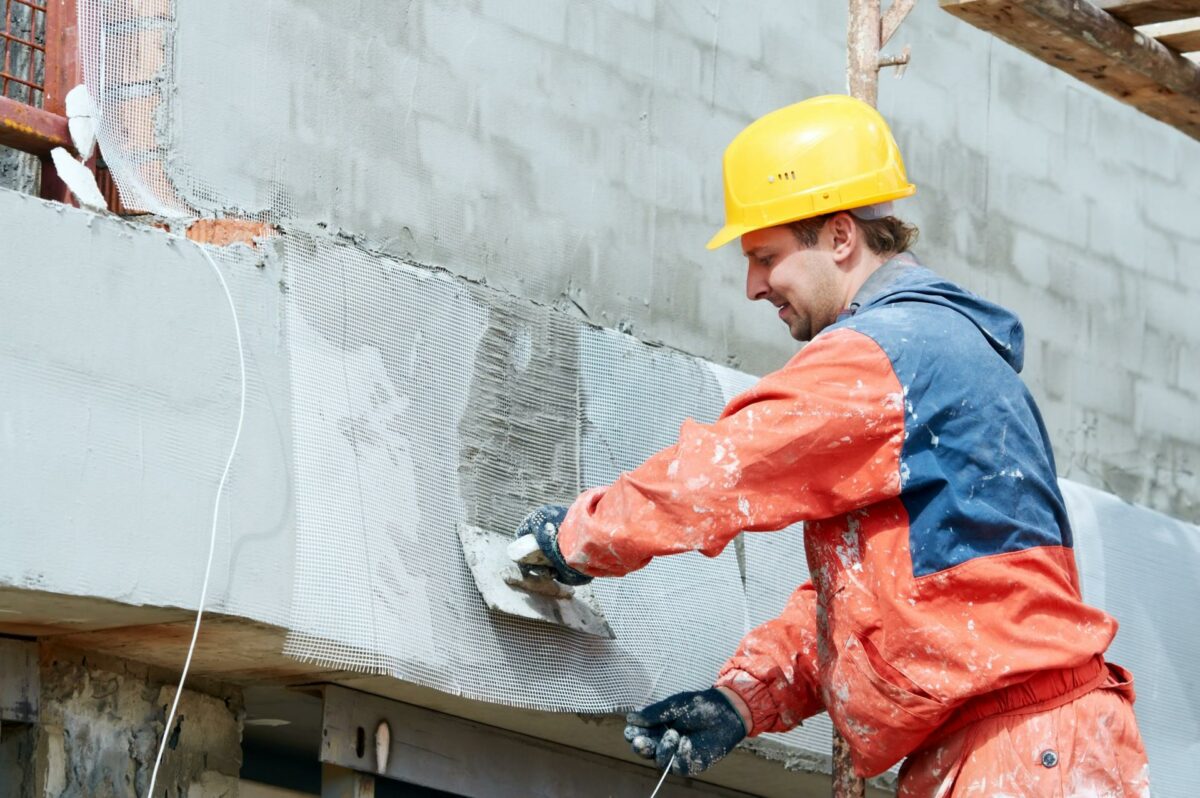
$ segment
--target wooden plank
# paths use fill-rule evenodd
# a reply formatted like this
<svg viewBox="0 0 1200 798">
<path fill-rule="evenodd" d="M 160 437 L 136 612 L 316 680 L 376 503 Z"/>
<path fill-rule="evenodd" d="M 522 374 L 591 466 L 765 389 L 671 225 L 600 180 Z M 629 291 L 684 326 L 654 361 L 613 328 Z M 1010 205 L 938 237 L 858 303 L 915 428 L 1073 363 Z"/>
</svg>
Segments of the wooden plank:
<svg viewBox="0 0 1200 798">
<path fill-rule="evenodd" d="M 1200 0 L 1097 0 L 1095 4 L 1126 24 L 1134 27 L 1161 22 L 1182 19 L 1200 15 Z"/>
<path fill-rule="evenodd" d="M 1143 27 L 1141 32 L 1154 38 L 1164 45 L 1182 53 L 1194 52 L 1200 50 L 1200 17 L 1164 23 Z"/>
<path fill-rule="evenodd" d="M 324 689 L 324 716 L 320 757 L 322 762 L 473 798 L 608 798 L 615 795 L 650 795 L 660 775 L 657 770 L 595 755 L 557 743 L 548 742 L 329 684 Z M 723 798 L 750 798 L 743 793 L 676 777 L 667 779 L 658 794 L 664 798 L 697 798 L 702 795 Z M 373 735 L 380 721 L 386 721 L 391 730 L 390 749 L 385 768 L 378 767 Z"/>
<path fill-rule="evenodd" d="M 943 9 L 1123 102 L 1200 140 L 1200 67 L 1155 40 L 1141 34 L 1085 0 L 939 0 Z"/>
</svg>

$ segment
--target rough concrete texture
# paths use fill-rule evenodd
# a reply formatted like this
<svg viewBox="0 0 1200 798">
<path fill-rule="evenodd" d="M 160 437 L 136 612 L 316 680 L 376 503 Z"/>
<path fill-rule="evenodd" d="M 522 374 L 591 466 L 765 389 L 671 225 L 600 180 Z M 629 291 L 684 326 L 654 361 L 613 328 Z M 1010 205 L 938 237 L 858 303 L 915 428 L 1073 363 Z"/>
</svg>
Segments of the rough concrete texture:
<svg viewBox="0 0 1200 798">
<path fill-rule="evenodd" d="M 35 759 L 37 752 L 37 738 L 36 727 L 30 724 L 16 724 L 2 723 L 0 727 L 0 774 L 4 774 L 0 781 L 0 798 L 34 798 L 35 778 L 30 765 Z"/>
<path fill-rule="evenodd" d="M 561 315 L 531 314 L 527 302 L 502 299 L 503 305 L 493 306 L 475 358 L 466 407 L 456 431 L 462 440 L 458 472 L 468 523 L 505 531 L 515 529 L 531 508 L 528 496 L 541 496 L 545 502 L 569 502 L 581 489 L 579 462 L 577 373 L 579 360 L 579 326 Z M 480 298 L 492 302 L 499 298 L 494 295 Z"/>
<path fill-rule="evenodd" d="M 751 118 L 808 95 L 844 91 L 846 4 L 841 0 L 728 5 L 676 0 L 544 0 L 532 14 L 523 3 L 367 0 L 351 15 L 332 4 L 295 0 L 258 4 L 223 1 L 180 5 L 168 173 L 194 206 L 346 229 L 385 251 L 491 283 L 522 297 L 576 306 L 592 321 L 759 374 L 778 366 L 794 349 L 769 309 L 744 306 L 740 260 L 733 246 L 711 255 L 702 246 L 721 220 L 720 152 Z M 1022 313 L 1028 327 L 1027 377 L 1045 412 L 1064 474 L 1187 519 L 1200 519 L 1200 428 L 1191 409 L 1200 397 L 1197 272 L 1200 144 L 941 12 L 935 3 L 921 3 L 897 35 L 895 48 L 912 43 L 913 61 L 902 82 L 883 75 L 879 104 L 894 126 L 919 194 L 900 208 L 924 230 L 918 251 L 931 266 Z"/>
<path fill-rule="evenodd" d="M 42 655 L 42 714 L 37 729 L 37 756 L 31 762 L 36 795 L 69 798 L 117 798 L 146 794 L 167 712 L 176 688 L 138 664 L 65 649 L 47 648 Z M 212 695 L 184 689 L 155 788 L 164 794 L 201 798 L 236 798 L 241 756 L 242 697 L 237 691 L 219 691 Z"/>
<path fill-rule="evenodd" d="M 0 327 L 0 485 L 4 495 L 0 584 L 171 607 L 194 608 L 199 599 L 219 477 L 234 440 L 239 395 L 237 339 L 230 310 L 218 279 L 197 245 L 154 229 L 89 214 L 0 189 L 0 218 L 6 231 L 0 258 Z M 294 547 L 290 472 L 290 414 L 279 315 L 282 276 L 267 252 L 233 246 L 218 257 L 240 308 L 248 377 L 245 429 L 222 502 L 209 605 L 270 623 L 286 623 Z M 255 529 L 252 535 L 233 538 L 234 529 Z"/>
<path fill-rule="evenodd" d="M 40 184 L 40 162 L 36 157 L 23 152 L 6 147 L 0 146 L 0 188 L 9 189 L 27 194 L 37 194 Z"/>
</svg>

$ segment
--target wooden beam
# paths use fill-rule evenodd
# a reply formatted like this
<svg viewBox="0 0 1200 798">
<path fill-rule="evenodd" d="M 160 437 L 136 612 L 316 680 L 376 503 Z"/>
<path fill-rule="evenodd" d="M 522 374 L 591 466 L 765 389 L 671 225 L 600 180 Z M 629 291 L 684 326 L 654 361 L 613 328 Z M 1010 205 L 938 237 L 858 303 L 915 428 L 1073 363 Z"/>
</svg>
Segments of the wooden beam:
<svg viewBox="0 0 1200 798">
<path fill-rule="evenodd" d="M 1200 15 L 1200 0 L 1096 0 L 1096 5 L 1121 21 L 1133 27 L 1167 21 L 1182 19 Z"/>
<path fill-rule="evenodd" d="M 881 26 L 881 46 L 887 44 L 901 24 L 915 6 L 915 0 L 893 0 L 887 11 L 883 15 Z"/>
<path fill-rule="evenodd" d="M 847 81 L 848 93 L 852 96 L 874 106 L 877 100 L 879 51 L 881 47 L 882 23 L 881 19 L 880 0 L 849 0 Z"/>
<path fill-rule="evenodd" d="M 1200 140 L 1200 66 L 1153 39 L 1142 34 L 1085 0 L 938 0 L 943 9 L 980 28 L 990 32 L 1039 59 L 1074 76 L 1097 89 Z"/>
</svg>

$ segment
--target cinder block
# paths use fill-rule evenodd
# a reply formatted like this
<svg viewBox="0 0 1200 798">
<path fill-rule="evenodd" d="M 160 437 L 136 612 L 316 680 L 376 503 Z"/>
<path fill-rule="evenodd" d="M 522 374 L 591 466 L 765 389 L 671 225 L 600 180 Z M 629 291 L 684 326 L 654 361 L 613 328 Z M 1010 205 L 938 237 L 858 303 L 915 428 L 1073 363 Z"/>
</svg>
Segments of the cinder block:
<svg viewBox="0 0 1200 798">
<path fill-rule="evenodd" d="M 578 0 L 568 5 L 566 19 L 566 44 L 569 49 L 592 56 L 596 56 L 597 46 L 597 33 L 595 21 L 600 4 Z"/>
<path fill-rule="evenodd" d="M 564 0 L 537 0 L 536 7 L 532 7 L 524 3 L 517 3 L 510 0 L 482 0 L 480 7 L 482 14 L 505 25 L 544 41 L 556 44 L 564 44 L 566 40 L 566 24 L 568 3 Z"/>
<path fill-rule="evenodd" d="M 1134 387 L 1135 415 L 1135 428 L 1139 433 L 1151 432 L 1181 440 L 1194 441 L 1200 430 L 1200 424 L 1195 397 L 1178 390 L 1139 378 Z"/>
<path fill-rule="evenodd" d="M 431 3 L 421 6 L 419 20 L 424 48 L 421 59 L 442 61 L 463 83 L 478 84 L 483 92 L 483 87 L 502 86 L 511 91 L 531 91 L 547 68 L 546 53 L 542 48 L 532 46 L 527 38 L 514 34 L 512 29 L 496 21 L 455 5 L 446 6 Z"/>
<path fill-rule="evenodd" d="M 1200 341 L 1200 313 L 1197 309 L 1198 295 L 1193 292 L 1180 290 L 1178 286 L 1171 283 L 1148 279 L 1144 287 L 1146 294 L 1146 319 L 1149 327 L 1186 341 Z"/>
<path fill-rule="evenodd" d="M 1042 88 L 1052 86 L 1061 78 L 1061 73 L 1052 66 L 1024 56 L 993 70 L 991 122 L 994 128 L 989 132 L 994 136 L 999 132 L 1001 140 L 1020 128 L 1038 132 L 1043 139 L 1061 141 L 1067 124 L 1066 106 L 1059 91 L 1031 90 L 1031 86 Z M 1019 119 L 1022 124 L 1015 124 L 1013 119 Z M 1033 134 L 1029 133 L 1025 137 L 1032 140 Z M 1003 124 L 1003 133 L 996 128 Z"/>
<path fill-rule="evenodd" d="M 1012 261 L 1019 275 L 1031 285 L 1040 288 L 1048 288 L 1055 280 L 1051 268 L 1062 268 L 1060 263 L 1051 264 L 1050 249 L 1050 240 L 1043 236 L 1021 228 L 1014 228 L 1012 235 Z"/>
<path fill-rule="evenodd" d="M 431 174 L 436 175 L 438 183 L 468 188 L 476 195 L 480 192 L 499 192 L 506 188 L 498 177 L 496 162 L 499 152 L 494 148 L 489 148 L 473 136 L 433 118 L 421 116 L 416 120 L 416 128 L 421 161 Z"/>
<path fill-rule="evenodd" d="M 594 18 L 596 46 L 593 55 L 624 73 L 644 79 L 656 79 L 656 31 L 650 22 L 621 13 L 606 5 L 597 3 L 594 7 Z"/>
<path fill-rule="evenodd" d="M 1197 405 L 1197 412 L 1200 416 L 1200 340 L 1183 345 L 1180 350 L 1175 385 L 1179 390 L 1192 396 Z"/>
<path fill-rule="evenodd" d="M 662 29 L 676 32 L 706 47 L 713 47 L 718 37 L 719 23 L 717 6 L 691 0 L 666 0 L 662 5 L 657 22 Z"/>
<path fill-rule="evenodd" d="M 1140 186 L 1139 197 L 1145 221 L 1148 227 L 1167 232 L 1168 234 L 1200 242 L 1200 189 L 1194 179 L 1178 185 L 1170 185 L 1159 183 L 1149 186 L 1143 181 Z M 1194 172 L 1200 174 L 1200 167 Z"/>
<path fill-rule="evenodd" d="M 1057 176 L 1051 171 L 1051 146 L 1057 150 L 1061 135 L 1052 128 L 1035 123 L 1018 114 L 1015 108 L 993 106 L 989 113 L 988 153 L 994 165 L 1008 173 L 1014 173 L 1030 177 L 1053 184 Z"/>
<path fill-rule="evenodd" d="M 1075 240 L 1086 241 L 1086 249 L 1097 254 L 1101 257 L 1111 259 L 1119 263 L 1123 268 L 1138 272 L 1145 271 L 1144 251 L 1134 230 L 1135 226 L 1127 208 L 1123 211 L 1110 210 L 1108 203 L 1093 203 L 1089 205 L 1087 236 Z"/>
<path fill-rule="evenodd" d="M 702 49 L 688 39 L 660 29 L 654 37 L 654 76 L 657 86 L 668 91 L 676 92 L 705 100 L 712 85 L 703 81 L 705 72 L 703 62 L 707 56 Z"/>
<path fill-rule="evenodd" d="M 657 4 L 655 0 L 604 0 L 605 5 L 645 20 L 654 20 L 656 16 Z"/>
<path fill-rule="evenodd" d="M 454 127 L 462 129 L 467 128 L 475 111 L 477 92 L 475 84 L 466 84 L 444 64 L 436 62 L 424 62 L 412 74 L 408 92 L 410 107 L 419 113 L 439 119 Z M 403 101 L 405 87 L 401 85 L 398 90 Z"/>
<path fill-rule="evenodd" d="M 1071 406 L 1104 412 L 1117 417 L 1130 417 L 1133 409 L 1133 375 L 1116 363 L 1100 356 L 1091 356 L 1070 341 L 1048 341 L 1043 348 L 1044 368 L 1043 383 L 1048 395 L 1062 400 Z"/>
<path fill-rule="evenodd" d="M 1076 229 L 1077 219 L 1067 211 L 1067 203 L 1071 201 L 1057 184 L 1016 171 L 1008 171 L 994 162 L 990 165 L 990 203 L 993 210 L 1032 230 L 1062 241 L 1085 241 L 1086 229 Z"/>
</svg>

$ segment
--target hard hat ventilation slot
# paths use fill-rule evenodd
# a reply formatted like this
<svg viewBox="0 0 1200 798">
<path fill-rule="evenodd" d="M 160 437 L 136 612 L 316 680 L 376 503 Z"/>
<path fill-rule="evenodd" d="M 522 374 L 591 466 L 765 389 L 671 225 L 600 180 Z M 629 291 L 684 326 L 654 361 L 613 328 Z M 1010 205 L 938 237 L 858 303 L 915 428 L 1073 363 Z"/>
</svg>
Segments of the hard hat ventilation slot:
<svg viewBox="0 0 1200 798">
<path fill-rule="evenodd" d="M 787 172 L 777 173 L 774 178 L 780 180 L 795 180 L 795 171 L 789 171 Z M 774 181 L 769 178 L 769 183 Z"/>
</svg>

